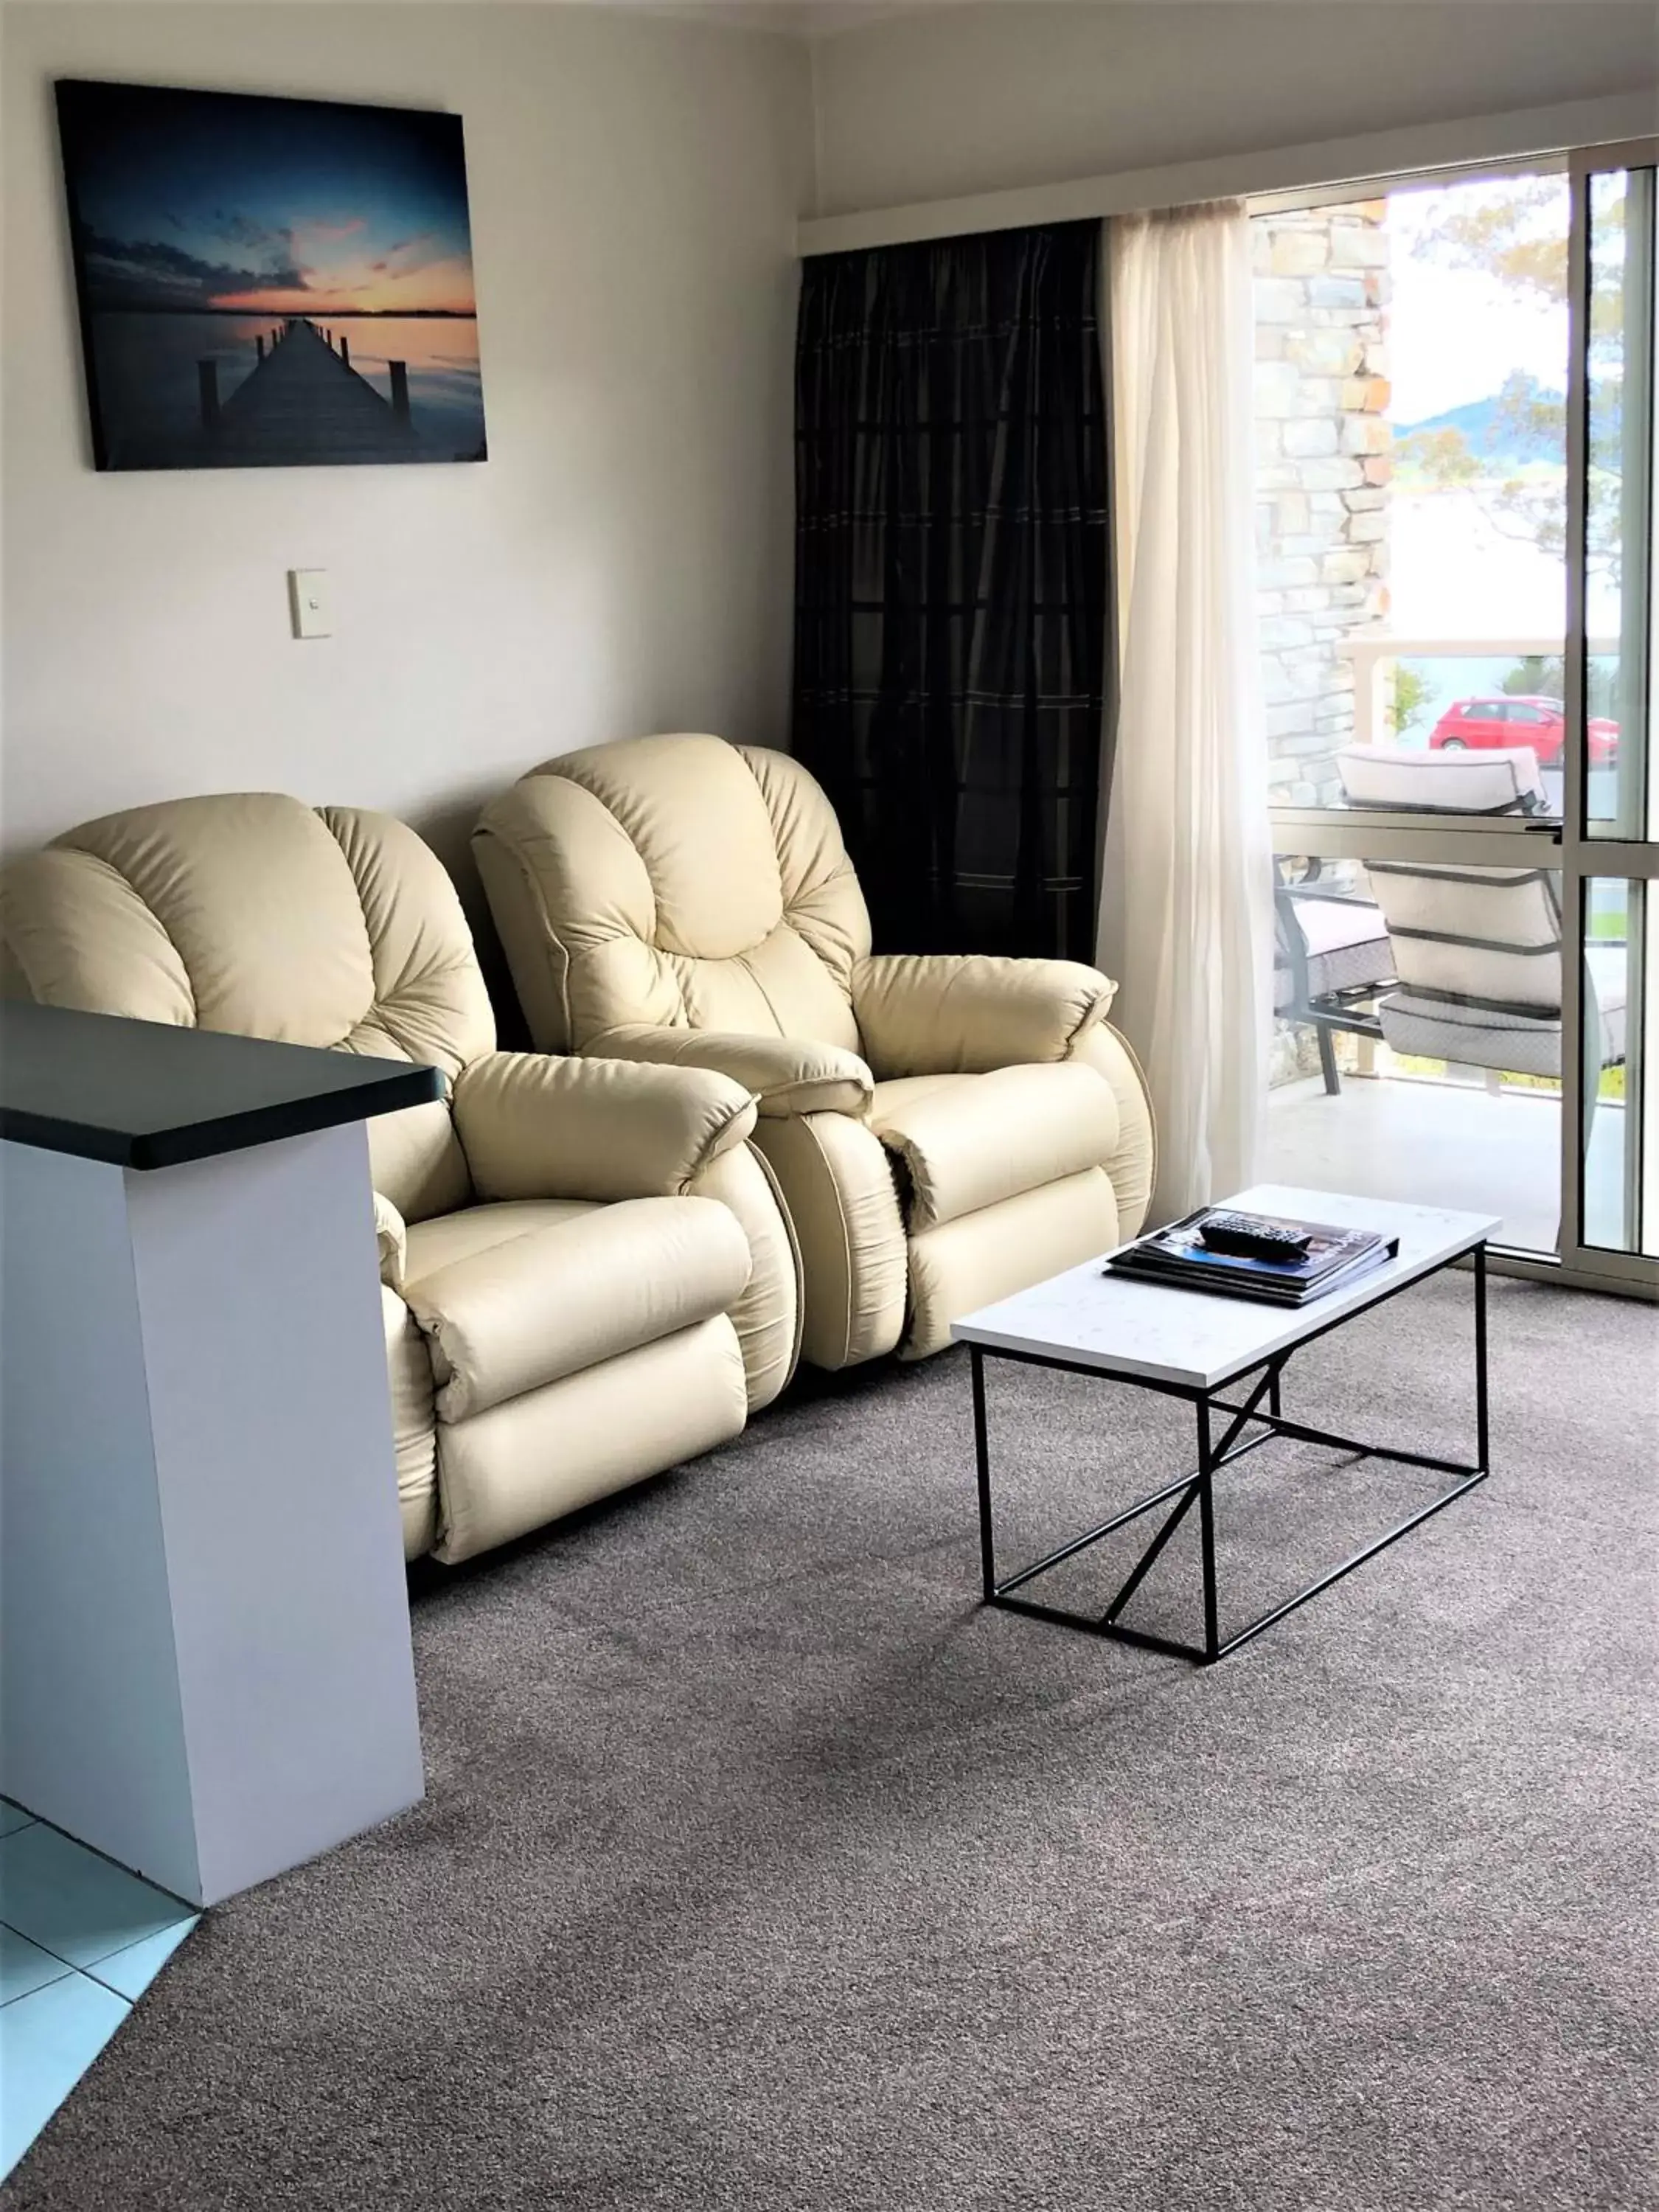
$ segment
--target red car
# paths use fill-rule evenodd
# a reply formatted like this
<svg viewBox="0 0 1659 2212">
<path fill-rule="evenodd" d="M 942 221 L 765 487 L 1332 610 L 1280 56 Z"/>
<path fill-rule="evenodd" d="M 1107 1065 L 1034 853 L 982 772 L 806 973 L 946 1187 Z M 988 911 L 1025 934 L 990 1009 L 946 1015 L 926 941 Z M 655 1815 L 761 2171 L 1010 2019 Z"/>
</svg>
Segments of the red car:
<svg viewBox="0 0 1659 2212">
<path fill-rule="evenodd" d="M 1447 750 L 1531 748 L 1541 768 L 1560 764 L 1565 737 L 1563 702 L 1542 695 L 1491 695 L 1454 702 L 1428 736 L 1431 750 Z M 1588 726 L 1589 760 L 1594 765 L 1616 757 L 1620 726 L 1603 718 L 1592 718 Z"/>
</svg>

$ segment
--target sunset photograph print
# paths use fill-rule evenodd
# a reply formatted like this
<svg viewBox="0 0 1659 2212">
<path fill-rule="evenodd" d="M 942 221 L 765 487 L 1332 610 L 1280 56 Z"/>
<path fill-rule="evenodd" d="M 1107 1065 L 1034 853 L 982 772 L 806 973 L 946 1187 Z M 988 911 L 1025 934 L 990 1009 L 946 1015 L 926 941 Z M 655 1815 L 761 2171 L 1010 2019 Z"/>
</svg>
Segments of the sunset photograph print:
<svg viewBox="0 0 1659 2212">
<path fill-rule="evenodd" d="M 456 115 L 358 105 L 60 80 L 56 88 L 95 465 L 104 471 L 483 461 L 486 446 L 462 124 Z"/>
</svg>

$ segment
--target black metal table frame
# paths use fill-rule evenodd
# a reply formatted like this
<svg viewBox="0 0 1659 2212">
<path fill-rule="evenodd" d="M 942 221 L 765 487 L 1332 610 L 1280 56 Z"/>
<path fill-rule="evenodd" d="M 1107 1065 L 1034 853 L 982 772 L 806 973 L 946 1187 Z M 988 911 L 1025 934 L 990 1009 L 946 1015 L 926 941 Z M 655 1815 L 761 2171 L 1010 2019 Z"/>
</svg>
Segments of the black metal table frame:
<svg viewBox="0 0 1659 2212">
<path fill-rule="evenodd" d="M 980 1520 L 983 1603 L 1208 1666 L 1237 1650 L 1486 1479 L 1490 1471 L 1486 1306 L 1486 1251 L 1484 1241 L 1398 1284 L 1362 1306 L 1349 1309 L 1263 1361 L 1253 1363 L 1211 1389 L 1126 1374 L 1044 1353 L 969 1343 Z M 1186 1400 L 1196 1408 L 1198 1466 L 1002 1581 L 997 1578 L 984 1373 L 987 1357 L 1088 1376 Z M 1281 1377 L 1291 1357 L 1308 1344 L 1470 1256 L 1474 1269 L 1477 1456 L 1474 1464 L 1370 1444 L 1285 1418 L 1281 1411 Z M 1361 1458 L 1380 1459 L 1459 1476 L 1459 1481 L 1333 1569 L 1224 1640 L 1219 1632 L 1213 1508 L 1214 1478 L 1225 1466 L 1280 1437 L 1339 1449 Z M 1124 1626 L 1120 1615 L 1194 1503 L 1199 1513 L 1205 1627 L 1202 1646 Z M 1088 1615 L 1015 1595 L 1025 1584 L 1170 1499 L 1174 1508 L 1100 1616 Z M 1260 1376 L 1239 1404 L 1220 1395 L 1242 1387 L 1252 1375 Z M 1216 1413 L 1231 1417 L 1218 1442 L 1211 1424 Z"/>
</svg>

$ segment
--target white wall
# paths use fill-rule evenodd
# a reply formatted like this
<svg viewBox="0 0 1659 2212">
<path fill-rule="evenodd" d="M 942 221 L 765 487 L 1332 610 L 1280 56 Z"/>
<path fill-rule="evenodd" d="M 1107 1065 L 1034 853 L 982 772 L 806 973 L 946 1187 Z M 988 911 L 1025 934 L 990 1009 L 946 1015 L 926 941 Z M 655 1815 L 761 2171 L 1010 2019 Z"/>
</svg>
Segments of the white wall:
<svg viewBox="0 0 1659 2212">
<path fill-rule="evenodd" d="M 263 786 L 406 813 L 465 876 L 465 836 L 480 799 L 522 767 L 556 750 L 649 728 L 699 726 L 763 742 L 785 732 L 791 633 L 793 222 L 811 205 L 815 78 L 819 209 L 833 213 L 1625 89 L 1654 76 L 1656 9 L 1639 5 L 994 5 L 877 21 L 817 44 L 599 7 L 114 3 L 3 8 L 4 669 L 0 835 L 15 850 L 100 811 L 184 792 Z M 490 460 L 482 466 L 98 475 L 91 469 L 49 87 L 55 73 L 441 106 L 465 118 Z M 292 565 L 330 570 L 337 635 L 303 645 L 289 637 L 283 572 Z"/>
<path fill-rule="evenodd" d="M 811 100 L 806 50 L 779 37 L 588 9 L 465 6 L 125 5 L 3 8 L 4 843 L 14 850 L 108 809 L 188 792 L 261 787 L 405 813 L 456 863 L 480 800 L 550 751 L 677 726 L 774 742 L 785 732 L 791 630 L 793 230 L 806 197 Z M 447 107 L 465 118 L 489 456 L 485 465 L 97 475 L 91 467 L 49 82 L 57 73 Z M 304 644 L 289 638 L 284 571 L 292 565 L 330 570 L 337 635 Z"/>
<path fill-rule="evenodd" d="M 1221 0 L 1221 4 L 1046 4 L 1046 0 L 993 4 L 882 20 L 823 39 L 815 49 L 819 214 L 828 216 L 1327 140 L 1409 125 L 1534 107 L 1630 90 L 1659 79 L 1659 11 L 1654 5 L 1516 0 Z"/>
</svg>

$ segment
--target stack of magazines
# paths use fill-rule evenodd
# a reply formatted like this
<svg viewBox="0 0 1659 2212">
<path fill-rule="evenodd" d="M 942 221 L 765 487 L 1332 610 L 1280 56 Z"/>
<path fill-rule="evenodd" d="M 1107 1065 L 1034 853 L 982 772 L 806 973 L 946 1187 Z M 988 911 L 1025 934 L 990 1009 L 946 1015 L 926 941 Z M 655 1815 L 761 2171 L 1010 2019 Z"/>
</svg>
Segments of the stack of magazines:
<svg viewBox="0 0 1659 2212">
<path fill-rule="evenodd" d="M 1305 1243 L 1302 1249 L 1271 1258 L 1212 1249 L 1202 1241 L 1206 1221 L 1223 1209 L 1206 1207 L 1181 1221 L 1144 1237 L 1109 1259 L 1111 1272 L 1170 1287 L 1216 1292 L 1297 1308 L 1346 1285 L 1396 1255 L 1399 1239 L 1368 1231 L 1267 1216 L 1248 1217 L 1263 1230 Z M 1226 1221 L 1236 1224 L 1244 1218 L 1227 1210 Z"/>
</svg>

